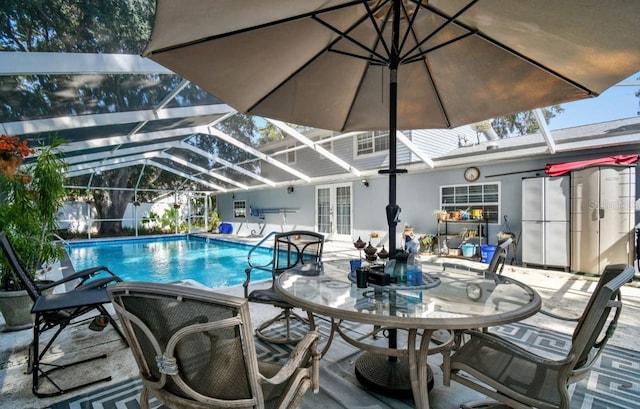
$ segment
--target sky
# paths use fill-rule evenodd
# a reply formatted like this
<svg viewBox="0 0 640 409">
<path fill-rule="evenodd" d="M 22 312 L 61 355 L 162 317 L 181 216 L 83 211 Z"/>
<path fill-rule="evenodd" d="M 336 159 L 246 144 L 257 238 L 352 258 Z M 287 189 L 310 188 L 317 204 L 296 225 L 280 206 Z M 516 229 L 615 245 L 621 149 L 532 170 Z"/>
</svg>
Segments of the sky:
<svg viewBox="0 0 640 409">
<path fill-rule="evenodd" d="M 640 90 L 640 86 L 626 86 L 616 85 L 603 92 L 600 96 L 593 98 L 561 104 L 565 111 L 549 121 L 549 128 L 552 130 L 603 122 L 619 119 L 634 117 L 640 115 L 640 99 L 633 94 Z M 628 78 L 628 80 L 637 80 L 640 76 L 640 72 Z"/>
</svg>

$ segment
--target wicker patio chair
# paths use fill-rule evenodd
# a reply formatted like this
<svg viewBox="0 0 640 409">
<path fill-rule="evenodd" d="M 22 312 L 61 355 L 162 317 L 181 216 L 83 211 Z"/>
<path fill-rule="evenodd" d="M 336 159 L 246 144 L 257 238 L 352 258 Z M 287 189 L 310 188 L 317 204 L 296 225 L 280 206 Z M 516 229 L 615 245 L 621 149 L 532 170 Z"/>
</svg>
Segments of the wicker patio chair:
<svg viewBox="0 0 640 409">
<path fill-rule="evenodd" d="M 291 231 L 274 234 L 273 257 L 269 263 L 258 267 L 251 262 L 251 251 L 248 255 L 248 260 L 250 267 L 245 270 L 247 278 L 243 284 L 245 298 L 252 302 L 268 304 L 282 309 L 282 312 L 273 318 L 262 323 L 256 330 L 256 335 L 261 339 L 267 342 L 282 344 L 292 344 L 298 342 L 301 338 L 293 334 L 291 330 L 291 324 L 296 321 L 309 326 L 309 320 L 293 311 L 293 306 L 286 301 L 275 289 L 274 284 L 275 279 L 285 270 L 301 265 L 321 262 L 324 243 L 324 238 L 322 234 L 310 231 Z M 264 289 L 257 289 L 250 292 L 248 288 L 251 277 L 251 272 L 254 268 L 272 272 L 271 287 Z M 285 328 L 284 336 L 281 336 L 275 332 L 270 332 L 275 324 L 284 324 Z"/>
<path fill-rule="evenodd" d="M 318 385 L 319 358 L 315 352 L 318 336 L 316 331 L 309 332 L 293 351 L 284 365 L 258 361 L 254 341 L 247 300 L 188 285 L 128 282 L 109 287 L 109 293 L 128 339 L 143 382 L 139 403 L 143 409 L 149 409 L 149 393 L 171 409 L 220 408 L 295 408 L 310 385 L 317 393 Z"/>
<path fill-rule="evenodd" d="M 461 408 L 488 407 L 533 408 L 570 408 L 569 385 L 586 377 L 605 346 L 609 338 L 613 335 L 622 306 L 620 288 L 633 279 L 634 271 L 632 265 L 607 265 L 581 317 L 567 320 L 578 322 L 573 332 L 571 348 L 563 359 L 553 359 L 535 354 L 495 334 L 478 331 L 464 331 L 468 339 L 443 365 L 444 383 L 448 384 L 450 378 L 498 401 L 493 405 L 486 401 L 479 401 L 461 406 Z M 555 318 L 564 319 L 557 315 L 545 313 Z"/>
</svg>

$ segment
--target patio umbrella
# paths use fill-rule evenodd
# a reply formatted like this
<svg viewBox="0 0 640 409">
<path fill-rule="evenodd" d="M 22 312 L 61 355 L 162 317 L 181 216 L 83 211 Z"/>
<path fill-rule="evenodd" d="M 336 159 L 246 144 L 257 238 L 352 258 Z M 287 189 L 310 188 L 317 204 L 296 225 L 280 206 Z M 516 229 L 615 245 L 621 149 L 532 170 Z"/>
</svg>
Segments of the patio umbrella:
<svg viewBox="0 0 640 409">
<path fill-rule="evenodd" d="M 640 26 L 636 23 L 640 12 L 640 2 L 633 0 L 536 0 L 368 0 L 261 0 L 257 1 L 209 0 L 170 1 L 158 0 L 152 36 L 144 54 L 218 97 L 240 111 L 312 127 L 343 131 L 388 129 L 390 133 L 389 172 L 389 219 L 395 217 L 396 130 L 455 127 L 506 114 L 594 96 L 640 69 Z M 395 224 L 389 220 L 389 248 L 395 249 Z"/>
<path fill-rule="evenodd" d="M 152 36 L 144 54 L 218 97 L 240 111 L 312 127 L 343 131 L 388 129 L 390 133 L 389 172 L 389 247 L 395 249 L 395 218 L 397 211 L 395 192 L 397 129 L 450 128 L 497 116 L 594 96 L 640 69 L 640 26 L 636 23 L 640 12 L 640 2 L 633 0 L 604 1 L 598 0 L 429 0 L 371 0 L 367 1 L 327 0 L 262 0 L 258 1 L 210 0 L 191 0 L 184 2 L 158 0 Z"/>
<path fill-rule="evenodd" d="M 240 111 L 312 127 L 342 131 L 365 130 L 389 130 L 389 196 L 387 210 L 390 249 L 396 249 L 396 225 L 399 208 L 396 202 L 396 175 L 403 172 L 396 164 L 396 133 L 397 129 L 450 128 L 506 114 L 594 96 L 640 69 L 640 27 L 637 23 L 640 7 L 637 0 L 370 0 L 246 0 L 194 0 L 184 1 L 158 0 L 152 36 L 144 54 L 208 91 Z"/>
</svg>

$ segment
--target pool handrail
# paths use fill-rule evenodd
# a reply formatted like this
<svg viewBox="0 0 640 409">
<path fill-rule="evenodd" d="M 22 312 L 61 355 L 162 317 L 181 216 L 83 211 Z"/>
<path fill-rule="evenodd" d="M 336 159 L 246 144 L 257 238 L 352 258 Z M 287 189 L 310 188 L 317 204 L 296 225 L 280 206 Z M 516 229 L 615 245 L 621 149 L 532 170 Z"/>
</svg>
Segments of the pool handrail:
<svg viewBox="0 0 640 409">
<path fill-rule="evenodd" d="M 273 258 L 266 264 L 259 266 L 254 265 L 251 261 L 251 257 L 253 252 L 257 249 L 262 247 L 265 242 L 273 236 L 279 232 L 273 231 L 267 235 L 260 241 L 250 249 L 247 255 L 247 261 L 251 269 L 255 268 L 266 271 L 270 271 L 273 269 L 270 267 L 273 263 Z"/>
<path fill-rule="evenodd" d="M 59 235 L 55 233 L 52 233 L 53 237 L 61 243 L 62 243 L 65 248 L 68 251 L 66 252 L 70 252 L 71 248 L 71 245 L 69 241 L 63 238 Z"/>
</svg>

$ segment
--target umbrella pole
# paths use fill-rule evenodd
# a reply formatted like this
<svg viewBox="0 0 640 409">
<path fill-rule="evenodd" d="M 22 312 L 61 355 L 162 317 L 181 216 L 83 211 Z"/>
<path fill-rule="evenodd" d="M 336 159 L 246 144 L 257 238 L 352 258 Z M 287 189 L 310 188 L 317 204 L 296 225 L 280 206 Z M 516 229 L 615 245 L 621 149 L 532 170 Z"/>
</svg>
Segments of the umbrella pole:
<svg viewBox="0 0 640 409">
<path fill-rule="evenodd" d="M 389 171 L 389 207 L 395 215 L 394 219 L 388 220 L 389 248 L 393 257 L 397 249 L 396 246 L 396 226 L 400 210 L 396 202 L 397 198 L 396 189 L 396 163 L 397 141 L 396 134 L 397 126 L 396 122 L 397 118 L 396 110 L 397 106 L 397 63 L 395 67 L 391 67 L 390 96 L 390 116 L 389 120 L 390 128 L 389 133 L 390 148 Z M 397 349 L 397 333 L 395 329 L 389 330 L 389 348 L 393 349 Z M 394 362 L 398 359 L 395 357 L 389 357 L 390 361 Z"/>
<path fill-rule="evenodd" d="M 389 165 L 389 206 L 395 214 L 393 219 L 388 219 L 389 241 L 389 247 L 392 254 L 394 254 L 396 247 L 396 226 L 400 208 L 396 205 L 396 191 L 397 139 L 396 135 L 397 129 L 397 74 L 399 63 L 399 25 L 400 1 L 394 1 L 393 20 L 393 32 L 390 68 L 389 111 L 389 140 L 390 144 L 389 148 L 390 152 Z"/>
<path fill-rule="evenodd" d="M 389 168 L 378 173 L 389 173 L 389 198 L 386 213 L 388 224 L 389 249 L 391 257 L 395 257 L 396 250 L 396 226 L 399 220 L 400 207 L 396 204 L 396 178 L 398 173 L 406 173 L 406 169 L 396 169 L 397 163 L 397 91 L 397 76 L 399 64 L 399 38 L 401 5 L 399 0 L 393 0 L 392 40 L 389 65 L 390 75 L 389 100 Z M 355 373 L 358 380 L 365 386 L 384 394 L 401 397 L 413 397 L 408 359 L 391 356 L 386 357 L 375 353 L 365 352 L 355 363 Z M 397 329 L 388 329 L 388 345 L 390 349 L 397 349 Z M 433 387 L 433 374 L 427 366 L 428 390 Z M 391 300 L 393 292 L 390 291 L 390 303 L 394 306 L 395 300 Z"/>
<path fill-rule="evenodd" d="M 389 246 L 392 256 L 396 251 L 396 225 L 399 217 L 400 209 L 396 202 L 397 198 L 396 190 L 397 142 L 397 138 L 396 134 L 397 130 L 397 76 L 399 64 L 399 41 L 400 19 L 400 1 L 394 1 L 393 4 L 392 39 L 392 43 L 390 67 L 389 112 L 389 139 L 390 143 L 389 174 L 389 205 L 395 214 L 395 216 L 392 220 L 388 220 Z M 394 328 L 389 335 L 389 348 L 397 349 L 397 333 Z M 390 357 L 390 361 L 394 361 L 398 358 Z"/>
</svg>

